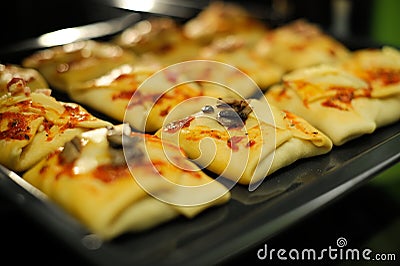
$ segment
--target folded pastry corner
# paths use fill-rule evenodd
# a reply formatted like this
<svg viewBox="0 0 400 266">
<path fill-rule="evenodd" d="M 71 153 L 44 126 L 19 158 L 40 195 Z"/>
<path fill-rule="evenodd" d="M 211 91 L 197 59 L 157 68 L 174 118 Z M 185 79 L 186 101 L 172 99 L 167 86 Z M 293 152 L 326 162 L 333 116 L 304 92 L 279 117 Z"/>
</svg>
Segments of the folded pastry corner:
<svg viewBox="0 0 400 266">
<path fill-rule="evenodd" d="M 268 25 L 253 17 L 251 13 L 246 10 L 243 6 L 234 3 L 230 3 L 222 1 L 213 1 L 196 16 L 186 22 L 183 26 L 183 32 L 186 37 L 203 45 L 207 45 L 214 39 L 231 35 L 240 36 L 245 40 L 248 45 L 252 46 L 265 32 L 269 30 Z"/>
<path fill-rule="evenodd" d="M 142 58 L 155 60 L 161 63 L 165 66 L 193 59 L 201 45 L 199 43 L 184 36 L 181 25 L 171 18 L 163 17 L 151 17 L 140 21 L 139 21 L 116 36 L 112 41 L 118 45 L 128 50 L 131 50 Z"/>
<path fill-rule="evenodd" d="M 85 132 L 76 137 L 65 145 L 49 155 L 28 171 L 22 176 L 26 181 L 46 194 L 91 231 L 104 240 L 111 240 L 123 234 L 147 230 L 182 215 L 190 219 L 208 208 L 225 203 L 230 199 L 230 192 L 225 186 L 213 180 L 183 156 L 180 149 L 172 144 L 162 143 L 159 138 L 147 134 L 131 132 L 127 123 L 111 127 L 98 129 Z M 175 165 L 168 160 L 167 155 L 176 159 L 179 164 Z"/>
<path fill-rule="evenodd" d="M 220 62 L 197 60 L 176 64 L 155 72 L 137 86 L 124 82 L 124 80 L 135 79 L 140 75 L 134 72 L 127 74 L 122 78 L 115 79 L 107 88 L 115 88 L 118 86 L 125 92 L 129 91 L 132 93 L 121 93 L 122 96 L 130 96 L 128 97 L 113 97 L 113 101 L 115 105 L 120 104 L 117 110 L 122 110 L 121 106 L 125 106 L 126 111 L 122 113 L 125 122 L 127 122 L 137 130 L 148 133 L 153 133 L 160 129 L 165 122 L 171 120 L 171 112 L 178 119 L 186 116 L 198 110 L 210 98 L 215 98 L 220 96 L 227 97 L 248 97 L 259 90 L 258 86 L 246 75 L 236 68 L 232 67 Z M 179 112 L 174 112 L 175 108 L 179 108 Z M 104 94 L 100 91 L 100 95 Z"/>
<path fill-rule="evenodd" d="M 266 33 L 263 38 L 259 40 L 254 49 L 256 54 L 265 60 L 271 61 L 283 67 L 286 72 L 301 68 L 322 64 L 339 62 L 347 58 L 352 53 L 346 46 L 323 31 L 319 26 L 304 19 L 298 19 L 289 23 L 271 30 Z"/>
<path fill-rule="evenodd" d="M 16 64 L 0 64 L 0 96 L 4 95 L 4 94 L 8 93 L 8 88 L 16 79 L 20 79 L 24 81 L 27 87 L 32 91 L 37 89 L 48 88 L 48 84 L 44 77 L 35 69 L 31 68 L 26 68 Z"/>
<path fill-rule="evenodd" d="M 110 70 L 121 65 L 134 62 L 137 57 L 134 53 L 130 52 L 115 44 L 110 42 L 104 42 L 93 40 L 85 40 L 45 49 L 36 52 L 26 57 L 22 61 L 22 66 L 26 68 L 32 68 L 38 70 L 45 78 L 52 88 L 65 92 L 71 87 L 91 79 L 96 78 L 106 73 Z"/>
<path fill-rule="evenodd" d="M 248 76 L 263 90 L 274 84 L 279 82 L 285 70 L 282 66 L 270 60 L 266 60 L 255 53 L 254 48 L 246 46 L 246 40 L 241 36 L 230 35 L 225 37 L 221 37 L 214 40 L 208 45 L 199 50 L 199 58 L 206 60 L 211 60 L 221 62 L 235 67 Z"/>
<path fill-rule="evenodd" d="M 314 156 L 329 152 L 333 146 L 330 139 L 303 119 L 293 114 L 270 105 L 265 101 L 254 99 L 248 100 L 228 99 L 212 100 L 198 112 L 185 118 L 168 123 L 156 133 L 161 139 L 177 143 L 195 162 L 216 174 L 241 184 L 256 184 L 272 173 L 302 158 Z"/>
<path fill-rule="evenodd" d="M 51 90 L 47 88 L 41 88 L 31 92 L 30 88 L 26 86 L 25 80 L 21 78 L 13 78 L 7 85 L 7 93 L 0 97 L 0 163 L 13 171 L 22 172 L 26 170 L 50 153 L 80 133 L 87 130 L 111 125 L 111 123 L 102 120 L 93 116 L 78 104 L 61 102 L 51 96 Z"/>
<path fill-rule="evenodd" d="M 400 92 L 399 79 L 394 75 L 391 83 L 387 86 L 378 86 L 367 79 L 361 79 L 338 65 L 320 65 L 296 70 L 284 76 L 282 84 L 275 85 L 264 94 L 270 103 L 301 116 L 332 139 L 334 145 L 341 145 L 360 136 L 374 132 L 378 127 L 392 123 L 400 119 Z M 387 78 L 386 71 L 379 72 Z M 345 65 L 351 65 L 350 61 Z M 400 68 L 394 71 L 398 73 Z"/>
</svg>

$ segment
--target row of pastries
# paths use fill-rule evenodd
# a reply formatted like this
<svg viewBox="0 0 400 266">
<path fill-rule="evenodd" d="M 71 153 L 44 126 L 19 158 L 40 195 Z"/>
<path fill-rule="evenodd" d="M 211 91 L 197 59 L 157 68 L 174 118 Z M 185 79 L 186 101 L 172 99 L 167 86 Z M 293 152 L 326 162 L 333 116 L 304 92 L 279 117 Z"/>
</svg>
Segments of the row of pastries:
<svg viewBox="0 0 400 266">
<path fill-rule="evenodd" d="M 335 146 L 342 145 L 360 136 L 373 133 L 377 128 L 397 122 L 400 118 L 400 52 L 393 47 L 373 48 L 351 51 L 342 44 L 322 31 L 319 27 L 304 20 L 298 20 L 273 29 L 253 18 L 240 6 L 214 2 L 192 19 L 181 25 L 167 17 L 156 17 L 138 22 L 108 41 L 87 40 L 38 51 L 23 59 L 20 65 L 0 65 L 0 164 L 21 174 L 22 178 L 59 204 L 80 221 L 91 231 L 107 241 L 127 232 L 146 230 L 181 215 L 192 218 L 208 208 L 229 202 L 231 196 L 229 183 L 219 182 L 225 178 L 240 186 L 247 185 L 251 191 L 268 176 L 298 160 L 329 153 Z M 72 101 L 65 102 L 52 97 L 52 89 L 64 94 Z M 94 110 L 117 122 L 113 123 L 97 117 L 87 110 Z"/>
</svg>

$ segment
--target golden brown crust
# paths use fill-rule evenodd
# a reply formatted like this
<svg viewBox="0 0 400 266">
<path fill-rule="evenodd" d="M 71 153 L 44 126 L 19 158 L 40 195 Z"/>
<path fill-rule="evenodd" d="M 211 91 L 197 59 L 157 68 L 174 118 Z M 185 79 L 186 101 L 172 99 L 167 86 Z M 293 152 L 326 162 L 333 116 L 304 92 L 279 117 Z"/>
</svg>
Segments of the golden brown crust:
<svg viewBox="0 0 400 266">
<path fill-rule="evenodd" d="M 23 80 L 26 86 L 30 88 L 33 92 L 34 90 L 44 88 L 48 88 L 48 84 L 44 77 L 36 70 L 32 68 L 25 68 L 15 64 L 0 64 L 0 96 L 8 92 L 8 88 L 19 79 Z"/>
<path fill-rule="evenodd" d="M 75 103 L 68 103 L 60 102 L 50 96 L 50 89 L 46 90 L 42 89 L 31 92 L 22 79 L 14 79 L 15 83 L 9 83 L 8 92 L 0 98 L 0 162 L 11 170 L 18 171 L 24 171 L 31 167 L 42 158 L 68 141 L 75 135 L 89 129 L 111 125 L 111 123 L 98 119 L 89 113 L 82 107 Z"/>
<path fill-rule="evenodd" d="M 135 61 L 136 57 L 135 55 L 126 51 L 119 46 L 111 43 L 87 40 L 41 50 L 25 58 L 22 63 L 24 67 L 37 69 L 46 79 L 50 85 L 54 88 L 65 92 L 68 88 L 73 87 L 80 83 L 100 76 L 106 73 L 113 68 L 126 63 L 131 63 Z"/>
<path fill-rule="evenodd" d="M 183 156 L 179 147 L 169 143 L 162 143 L 160 139 L 155 136 L 137 133 L 123 133 L 127 128 L 119 125 L 108 129 L 104 128 L 86 132 L 66 145 L 48 156 L 38 164 L 23 175 L 24 179 L 47 195 L 70 213 L 81 222 L 93 233 L 105 240 L 109 240 L 130 232 L 139 232 L 169 221 L 179 215 L 191 218 L 208 208 L 225 203 L 230 199 L 230 192 L 222 185 L 213 180 Z M 122 134 L 124 143 L 134 150 L 134 154 L 125 153 L 125 159 L 122 145 Z M 185 203 L 192 199 L 201 200 L 191 206 Z M 175 165 L 169 161 L 165 154 L 173 157 Z M 191 189 L 188 195 L 180 186 Z M 205 184 L 207 189 L 200 190 Z"/>
<path fill-rule="evenodd" d="M 376 128 L 392 123 L 400 119 L 400 94 L 398 86 L 377 86 L 376 80 L 362 79 L 346 71 L 352 62 L 348 61 L 345 68 L 341 68 L 340 64 L 336 66 L 323 65 L 296 70 L 284 76 L 282 84 L 276 85 L 268 90 L 265 95 L 271 103 L 303 117 L 330 137 L 335 145 L 341 145 L 362 135 L 374 132 Z M 358 72 L 360 76 L 365 76 L 365 72 Z M 373 64 L 368 67 L 374 68 Z"/>
<path fill-rule="evenodd" d="M 381 49 L 375 48 L 363 49 L 354 51 L 351 57 L 349 58 L 341 64 L 342 68 L 367 82 L 371 88 L 371 96 L 376 97 L 386 97 L 400 93 L 400 52 L 393 47 L 385 46 Z"/>
<path fill-rule="evenodd" d="M 216 39 L 221 37 L 225 37 L 231 35 L 242 35 L 248 45 L 254 43 L 268 28 L 264 23 L 252 17 L 250 13 L 245 9 L 243 7 L 233 3 L 228 3 L 221 1 L 213 1 L 195 17 L 184 24 L 183 29 L 184 34 L 189 38 L 197 41 L 203 44 L 207 44 Z"/>
<path fill-rule="evenodd" d="M 202 166 L 217 174 L 242 184 L 255 184 L 270 174 L 279 169 L 286 166 L 299 159 L 326 153 L 332 149 L 332 143 L 330 139 L 303 119 L 289 112 L 280 110 L 272 105 L 269 111 L 272 118 L 268 119 L 261 101 L 251 99 L 250 104 L 252 110 L 249 114 L 246 108 L 234 111 L 221 106 L 221 104 L 211 105 L 210 112 L 200 112 L 186 118 L 169 123 L 155 134 L 165 140 L 176 142 L 187 153 L 190 158 L 194 159 Z M 235 117 L 234 112 L 238 112 Z"/>
<path fill-rule="evenodd" d="M 314 24 L 302 19 L 300 19 L 279 27 L 268 32 L 263 37 L 258 43 L 255 49 L 257 54 L 266 60 L 271 60 L 281 66 L 287 71 L 319 64 L 324 63 L 333 63 L 347 58 L 350 54 L 350 50 L 337 40 L 323 32 L 318 25 Z"/>
</svg>

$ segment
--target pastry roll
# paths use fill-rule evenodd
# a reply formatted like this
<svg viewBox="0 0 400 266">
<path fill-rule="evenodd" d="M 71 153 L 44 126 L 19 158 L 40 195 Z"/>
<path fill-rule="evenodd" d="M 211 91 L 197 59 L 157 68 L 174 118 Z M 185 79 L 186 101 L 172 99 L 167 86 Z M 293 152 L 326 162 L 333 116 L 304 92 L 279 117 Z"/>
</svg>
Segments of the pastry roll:
<svg viewBox="0 0 400 266">
<path fill-rule="evenodd" d="M 199 59 L 219 61 L 237 68 L 252 79 L 260 88 L 264 90 L 273 84 L 278 83 L 284 73 L 285 69 L 278 64 L 270 60 L 266 60 L 255 53 L 253 47 L 246 47 L 246 40 L 241 36 L 229 35 L 229 36 L 217 38 L 209 45 L 201 49 L 199 55 Z"/>
<path fill-rule="evenodd" d="M 126 64 L 116 68 L 101 77 L 83 83 L 79 86 L 69 88 L 68 93 L 73 100 L 90 107 L 121 122 L 127 122 L 138 131 L 150 133 L 157 131 L 163 124 L 171 111 L 182 102 L 190 100 L 192 104 L 180 109 L 179 118 L 191 114 L 203 105 L 203 97 L 237 96 L 248 97 L 257 91 L 258 87 L 252 80 L 237 69 L 221 63 L 198 60 L 173 65 L 163 69 L 157 64 Z"/>
<path fill-rule="evenodd" d="M 324 154 L 330 151 L 332 147 L 332 143 L 330 139 L 303 119 L 287 111 L 283 111 L 273 106 L 269 106 L 265 101 L 254 99 L 249 100 L 223 99 L 212 102 L 202 108 L 202 110 L 183 119 L 174 121 L 167 124 L 155 134 L 162 139 L 177 143 L 187 154 L 193 160 L 203 167 L 221 176 L 241 184 L 250 184 L 251 191 L 258 186 L 263 179 L 279 169 L 289 165 L 299 159 Z"/>
<path fill-rule="evenodd" d="M 364 80 L 371 86 L 371 96 L 376 97 L 383 98 L 392 96 L 400 93 L 400 50 L 390 46 L 385 46 L 379 49 L 377 48 L 368 48 L 354 51 L 351 56 L 340 65 L 343 69 Z"/>
<path fill-rule="evenodd" d="M 110 123 L 99 119 L 93 116 L 80 106 L 74 103 L 67 103 L 61 102 L 50 96 L 50 89 L 37 89 L 32 93 L 22 78 L 14 78 L 8 84 L 8 92 L 0 98 L 0 163 L 14 171 L 25 171 L 47 155 L 81 132 L 91 129 L 108 126 Z"/>
<path fill-rule="evenodd" d="M 374 132 L 376 128 L 399 120 L 400 116 L 400 95 L 399 86 L 394 83 L 387 87 L 378 86 L 370 81 L 364 80 L 348 72 L 337 66 L 322 65 L 294 71 L 288 74 L 283 77 L 283 83 L 272 88 L 265 93 L 266 97 L 270 103 L 301 116 L 332 139 L 334 145 L 341 145 L 349 141 L 362 135 Z"/>
<path fill-rule="evenodd" d="M 274 29 L 266 33 L 262 39 L 257 43 L 254 49 L 257 55 L 265 60 L 271 61 L 283 67 L 286 72 L 296 69 L 326 63 L 332 63 L 346 59 L 350 54 L 350 50 L 337 40 L 326 34 L 316 25 L 300 19 Z"/>
<path fill-rule="evenodd" d="M 12 64 L 0 64 L 0 96 L 8 93 L 8 87 L 17 79 L 21 79 L 25 82 L 26 86 L 30 88 L 33 92 L 35 89 L 45 88 L 49 87 L 47 82 L 41 74 L 37 70 L 30 68 L 25 68 L 18 65 Z"/>
<path fill-rule="evenodd" d="M 197 42 L 203 45 L 207 45 L 215 39 L 232 35 L 239 36 L 246 41 L 246 46 L 251 46 L 259 40 L 268 29 L 267 25 L 253 17 L 246 9 L 239 5 L 233 3 L 229 3 L 221 1 L 215 1 L 211 3 L 195 17 L 187 21 L 183 26 L 183 31 L 185 35 L 188 38 Z"/>
<path fill-rule="evenodd" d="M 156 136 L 130 132 L 129 126 L 122 124 L 113 127 L 97 129 L 83 133 L 69 142 L 63 147 L 52 153 L 24 174 L 23 178 L 61 206 L 88 228 L 93 233 L 105 240 L 110 240 L 127 233 L 144 231 L 182 215 L 188 218 L 192 218 L 208 208 L 225 203 L 230 199 L 230 192 L 226 187 L 209 177 L 183 155 L 181 150 L 171 143 L 162 142 Z M 172 164 L 168 159 L 167 155 L 175 159 L 176 164 Z"/>
<path fill-rule="evenodd" d="M 147 132 L 153 132 L 161 127 L 164 119 L 172 108 L 184 100 L 203 95 L 203 91 L 201 87 L 196 84 L 180 84 L 183 74 L 175 71 L 165 70 L 156 75 L 159 65 L 136 65 L 126 64 L 112 70 L 106 74 L 98 78 L 89 81 L 68 90 L 68 93 L 73 100 L 79 103 L 84 104 L 104 114 L 121 122 L 127 122 L 138 131 Z M 145 81 L 150 78 L 150 81 Z"/>
<path fill-rule="evenodd" d="M 51 87 L 64 92 L 69 88 L 88 80 L 99 77 L 117 66 L 135 61 L 136 57 L 134 54 L 125 50 L 119 46 L 111 43 L 92 40 L 86 40 L 46 49 L 37 52 L 23 59 L 22 64 L 23 67 L 37 69 L 45 78 Z"/>
<path fill-rule="evenodd" d="M 182 29 L 173 19 L 165 17 L 153 17 L 138 22 L 125 30 L 114 38 L 112 41 L 120 46 L 130 50 L 139 55 L 144 59 L 147 60 L 151 59 L 161 63 L 163 66 L 167 66 L 189 60 L 194 59 L 200 46 L 197 42 L 188 38 L 183 34 Z"/>
<path fill-rule="evenodd" d="M 74 87 L 70 87 L 67 92 L 70 98 L 74 101 L 87 106 L 118 121 L 123 122 L 126 109 L 131 98 L 141 83 L 155 73 L 159 66 L 142 66 L 128 64 L 124 64 L 116 68 L 97 78 L 89 80 Z"/>
</svg>

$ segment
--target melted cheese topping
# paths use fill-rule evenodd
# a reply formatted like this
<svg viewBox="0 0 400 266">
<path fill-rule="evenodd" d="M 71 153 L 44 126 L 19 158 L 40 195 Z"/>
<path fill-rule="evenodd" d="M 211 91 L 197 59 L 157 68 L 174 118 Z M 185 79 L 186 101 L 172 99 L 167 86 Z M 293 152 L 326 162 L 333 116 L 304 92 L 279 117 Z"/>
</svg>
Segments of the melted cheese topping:
<svg viewBox="0 0 400 266">
<path fill-rule="evenodd" d="M 323 101 L 323 105 L 334 107 L 341 109 L 346 109 L 350 107 L 352 99 L 359 97 L 371 97 L 371 90 L 368 84 L 361 79 L 336 67 L 325 65 L 314 67 L 296 70 L 284 76 L 283 79 L 284 89 L 290 89 L 294 90 L 306 106 L 310 103 L 317 101 Z M 284 97 L 284 91 L 281 96 Z"/>
<path fill-rule="evenodd" d="M 289 142 L 301 143 L 305 154 L 311 150 L 317 153 L 330 151 L 333 143 L 323 134 L 303 119 L 287 111 L 283 111 L 260 100 L 251 99 L 246 106 L 238 100 L 234 101 L 218 102 L 211 105 L 206 105 L 201 111 L 184 118 L 169 123 L 155 134 L 161 138 L 172 141 L 183 148 L 190 158 L 211 171 L 243 184 L 248 184 L 264 178 L 268 172 L 276 151 L 285 150 Z M 279 153 L 283 157 L 288 161 L 295 159 L 290 156 Z M 252 108 L 249 113 L 248 107 Z"/>
<path fill-rule="evenodd" d="M 29 87 L 32 91 L 43 88 L 48 88 L 48 84 L 44 78 L 37 70 L 29 68 L 25 68 L 15 65 L 6 65 L 0 64 L 0 96 L 8 92 L 8 88 L 10 87 L 10 83 L 13 83 L 15 79 L 21 79 L 24 81 L 25 85 Z"/>
<path fill-rule="evenodd" d="M 64 72 L 72 68 L 78 67 L 79 63 L 83 60 L 91 58 L 96 59 L 113 58 L 115 59 L 122 56 L 124 52 L 120 47 L 112 44 L 106 43 L 102 43 L 92 40 L 88 40 L 64 45 L 45 50 L 42 50 L 24 59 L 23 65 L 31 67 L 36 68 L 41 64 L 48 62 L 60 63 L 59 67 L 56 70 L 60 72 Z"/>
<path fill-rule="evenodd" d="M 59 90 L 65 91 L 87 81 L 98 77 L 105 74 L 114 68 L 124 64 L 135 62 L 136 56 L 132 53 L 126 51 L 121 47 L 111 43 L 100 42 L 92 40 L 87 40 L 50 48 L 49 49 L 41 50 L 25 58 L 22 63 L 24 67 L 37 69 L 46 79 L 50 85 Z"/>
<path fill-rule="evenodd" d="M 354 52 L 352 57 L 343 63 L 342 67 L 346 70 L 364 80 L 372 87 L 371 95 L 374 97 L 386 97 L 400 93 L 400 52 L 392 47 L 386 46 L 381 49 L 363 49 Z"/>
<path fill-rule="evenodd" d="M 5 95 L 0 100 L 0 115 L 2 119 L 1 126 L 1 133 L 2 139 L 19 139 L 24 138 L 29 140 L 37 132 L 32 132 L 30 125 L 32 121 L 40 118 L 42 121 L 39 131 L 46 131 L 47 141 L 51 141 L 55 136 L 61 134 L 67 129 L 79 127 L 85 127 L 85 123 L 98 122 L 104 125 L 108 125 L 108 122 L 102 122 L 90 114 L 80 106 L 74 103 L 65 103 L 57 101 L 55 98 L 42 93 L 32 92 L 27 95 L 23 93 L 15 95 Z M 54 131 L 52 126 L 56 126 L 58 130 Z"/>
<path fill-rule="evenodd" d="M 83 174 L 91 172 L 95 169 L 102 165 L 109 164 L 111 161 L 110 156 L 108 153 L 108 142 L 105 137 L 107 132 L 107 128 L 103 128 L 95 130 L 89 131 L 82 134 L 83 143 L 84 143 L 81 153 L 78 159 L 74 162 L 73 171 L 74 174 Z"/>
<path fill-rule="evenodd" d="M 162 17 L 157 18 L 150 18 L 146 20 L 143 20 L 126 29 L 119 35 L 115 38 L 115 42 L 123 47 L 127 47 L 138 53 L 152 52 L 161 53 L 166 52 L 170 49 L 175 46 L 181 41 L 183 37 L 179 28 L 175 21 L 170 18 Z"/>
<path fill-rule="evenodd" d="M 246 10 L 238 5 L 230 3 L 225 3 L 217 1 L 212 3 L 195 17 L 187 22 L 184 26 L 183 30 L 185 35 L 189 38 L 199 40 L 203 42 L 208 42 L 209 40 L 219 36 L 225 36 L 238 33 L 239 32 L 248 32 L 249 34 L 260 31 L 262 32 L 266 30 L 265 26 L 261 22 L 254 19 L 251 16 Z M 250 27 L 253 31 L 247 31 Z"/>
<path fill-rule="evenodd" d="M 301 19 L 269 31 L 257 44 L 255 50 L 258 55 L 274 62 L 285 68 L 286 71 L 291 71 L 299 68 L 306 67 L 323 63 L 329 63 L 339 61 L 348 57 L 350 52 L 345 46 L 325 33 L 315 24 L 310 23 Z"/>
</svg>

